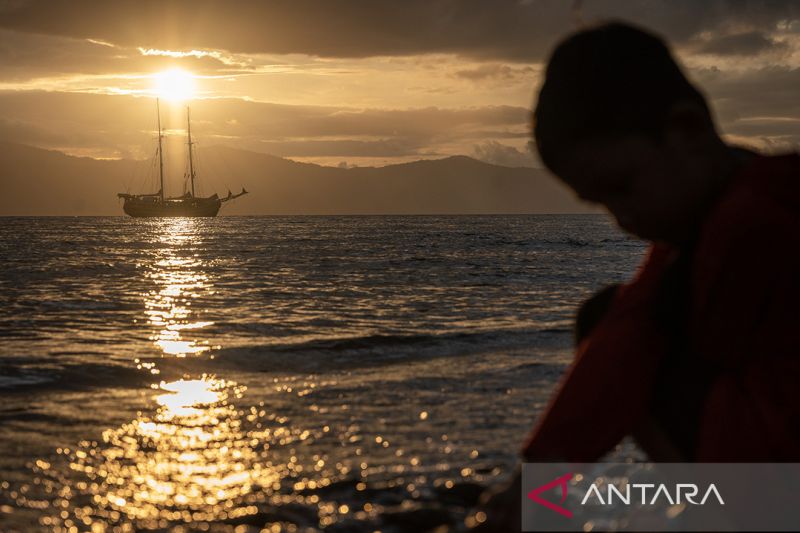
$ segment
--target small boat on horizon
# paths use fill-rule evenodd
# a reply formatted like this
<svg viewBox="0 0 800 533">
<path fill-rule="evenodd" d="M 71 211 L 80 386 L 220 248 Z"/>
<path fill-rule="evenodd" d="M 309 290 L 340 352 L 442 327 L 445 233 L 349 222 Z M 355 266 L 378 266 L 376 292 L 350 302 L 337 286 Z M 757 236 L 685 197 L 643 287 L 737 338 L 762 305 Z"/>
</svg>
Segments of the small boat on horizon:
<svg viewBox="0 0 800 533">
<path fill-rule="evenodd" d="M 187 105 L 188 181 L 191 189 L 184 191 L 184 195 L 173 197 L 166 197 L 164 191 L 164 172 L 162 134 L 159 102 L 157 98 L 158 130 L 158 148 L 160 189 L 156 193 L 140 194 L 118 193 L 118 198 L 124 199 L 123 208 L 124 212 L 133 217 L 216 217 L 223 203 L 234 199 L 249 193 L 243 187 L 240 193 L 234 194 L 229 191 L 227 196 L 221 198 L 216 194 L 206 197 L 200 197 L 195 194 L 195 186 L 196 176 L 193 159 L 193 143 L 191 135 L 190 111 Z"/>
</svg>

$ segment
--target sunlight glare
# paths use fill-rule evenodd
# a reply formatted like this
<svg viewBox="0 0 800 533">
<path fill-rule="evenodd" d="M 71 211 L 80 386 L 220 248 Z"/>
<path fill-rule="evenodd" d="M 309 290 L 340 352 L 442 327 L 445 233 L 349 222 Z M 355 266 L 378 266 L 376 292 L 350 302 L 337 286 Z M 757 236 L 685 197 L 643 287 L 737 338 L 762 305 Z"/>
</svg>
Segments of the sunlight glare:
<svg viewBox="0 0 800 533">
<path fill-rule="evenodd" d="M 214 404 L 220 400 L 220 395 L 217 391 L 221 382 L 209 379 L 181 380 L 168 383 L 162 381 L 160 385 L 161 389 L 169 392 L 156 397 L 157 403 L 167 409 L 164 411 L 176 416 L 189 416 L 200 412 L 199 408 L 194 410 L 195 406 Z"/>
<path fill-rule="evenodd" d="M 184 101 L 193 98 L 195 94 L 195 78 L 193 74 L 181 69 L 170 69 L 170 70 L 159 72 L 153 76 L 154 85 L 153 90 L 157 97 L 172 101 Z"/>
</svg>

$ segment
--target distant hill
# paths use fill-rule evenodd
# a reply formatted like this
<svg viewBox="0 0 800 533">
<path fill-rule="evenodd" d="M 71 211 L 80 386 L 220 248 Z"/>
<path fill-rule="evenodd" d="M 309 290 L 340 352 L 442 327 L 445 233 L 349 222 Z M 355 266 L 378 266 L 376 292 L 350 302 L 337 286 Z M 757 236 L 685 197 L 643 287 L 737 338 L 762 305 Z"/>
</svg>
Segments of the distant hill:
<svg viewBox="0 0 800 533">
<path fill-rule="evenodd" d="M 502 167 L 459 156 L 380 167 L 337 168 L 297 162 L 265 154 L 217 146 L 204 148 L 198 161 L 204 190 L 225 195 L 229 186 L 235 193 L 243 186 L 252 193 L 223 207 L 222 214 L 380 214 L 586 213 L 595 211 L 576 200 L 573 194 L 542 170 Z M 0 200 L 0 215 L 118 215 L 123 213 L 115 194 L 119 192 L 145 192 L 145 177 L 153 172 L 151 162 L 124 160 L 101 160 L 68 156 L 62 153 L 18 144 L 0 142 L 0 179 L 4 187 Z M 175 192 L 181 186 L 176 183 L 171 190 Z"/>
</svg>

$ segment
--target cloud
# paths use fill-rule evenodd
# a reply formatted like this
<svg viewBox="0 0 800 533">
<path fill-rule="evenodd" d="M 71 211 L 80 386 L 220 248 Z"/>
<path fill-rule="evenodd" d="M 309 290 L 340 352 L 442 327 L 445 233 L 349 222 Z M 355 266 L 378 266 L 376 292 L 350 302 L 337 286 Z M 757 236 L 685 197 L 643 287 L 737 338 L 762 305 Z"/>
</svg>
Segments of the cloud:
<svg viewBox="0 0 800 533">
<path fill-rule="evenodd" d="M 484 106 L 465 108 L 354 109 L 329 106 L 284 105 L 229 99 L 209 99 L 195 102 L 192 107 L 193 133 L 203 145 L 222 144 L 285 156 L 308 157 L 394 157 L 468 153 L 476 139 L 496 138 L 517 138 L 524 129 L 528 114 L 527 109 L 510 106 Z M 136 153 L 140 158 L 150 153 L 155 128 L 154 102 L 148 98 L 79 93 L 41 92 L 0 92 L 0 115 L 4 120 L 0 127 L 0 138 L 78 153 L 100 154 L 103 149 L 111 156 Z M 183 143 L 185 111 L 182 107 L 163 104 L 162 122 L 170 140 Z"/>
<path fill-rule="evenodd" d="M 787 48 L 787 43 L 775 40 L 759 30 L 747 32 L 721 36 L 709 39 L 703 42 L 695 51 L 699 53 L 719 55 L 740 56 L 745 56 L 756 55 L 768 51 L 783 50 Z"/>
<path fill-rule="evenodd" d="M 779 65 L 739 71 L 722 71 L 718 69 L 697 70 L 694 74 L 710 100 L 721 132 L 736 142 L 772 152 L 800 148 L 800 100 L 796 89 L 800 86 L 800 69 Z"/>
<path fill-rule="evenodd" d="M 528 128 L 529 109 L 523 106 L 417 107 L 386 109 L 375 107 L 360 108 L 311 105 L 291 105 L 221 98 L 196 101 L 193 105 L 193 131 L 203 145 L 223 144 L 284 156 L 303 158 L 330 158 L 325 161 L 338 163 L 342 158 L 385 158 L 389 161 L 441 154 L 470 154 L 488 162 L 512 166 L 536 164 L 536 159 L 521 148 L 529 135 Z M 155 116 L 152 99 L 98 94 L 33 91 L 0 92 L 0 138 L 81 154 L 109 157 L 149 155 L 155 127 Z M 694 70 L 694 76 L 711 100 L 722 133 L 759 146 L 793 146 L 799 141 L 800 102 L 795 89 L 800 85 L 800 68 L 771 66 L 755 70 L 727 71 L 711 68 Z M 185 112 L 181 107 L 171 108 L 167 105 L 163 111 L 164 124 L 176 142 L 182 142 Z"/>
<path fill-rule="evenodd" d="M 133 74 L 148 73 L 175 67 L 180 67 L 200 75 L 245 72 L 252 71 L 251 66 L 214 51 L 194 51 L 190 54 L 161 52 L 111 45 L 92 40 L 43 35 L 36 35 L 10 30 L 0 30 L 0 62 L 3 66 L 0 77 L 4 81 L 21 81 L 44 77 L 54 78 L 67 74 L 99 75 L 107 78 L 115 75 L 126 76 Z"/>
<path fill-rule="evenodd" d="M 300 158 L 408 158 L 439 154 L 472 153 L 488 161 L 518 164 L 531 156 L 519 149 L 528 135 L 528 109 L 546 56 L 559 37 L 576 28 L 571 3 L 561 0 L 412 0 L 255 2 L 171 1 L 25 0 L 0 4 L 0 88 L 17 91 L 0 91 L 0 137 L 14 137 L 42 146 L 96 154 L 141 154 L 152 138 L 152 101 L 104 94 L 140 93 L 149 86 L 148 73 L 178 66 L 201 76 L 202 96 L 215 96 L 192 104 L 197 132 L 204 140 Z M 584 22 L 621 16 L 663 33 L 715 107 L 721 131 L 733 138 L 762 143 L 795 143 L 794 120 L 800 116 L 796 87 L 800 86 L 800 2 L 727 0 L 652 0 L 648 1 L 596 0 L 575 3 Z M 180 132 L 181 112 L 164 119 Z"/>
<path fill-rule="evenodd" d="M 0 118 L 0 140 L 10 141 L 37 146 L 52 146 L 67 143 L 69 138 L 63 135 L 54 133 L 42 127 L 34 125 L 28 122 L 20 120 L 11 120 L 4 118 Z"/>
<path fill-rule="evenodd" d="M 533 167 L 536 163 L 532 155 L 528 152 L 521 151 L 511 146 L 505 145 L 495 141 L 488 141 L 483 143 L 477 144 L 473 147 L 472 155 L 477 159 L 488 163 L 510 167 Z"/>
<path fill-rule="evenodd" d="M 530 65 L 519 66 L 512 66 L 507 64 L 491 63 L 485 63 L 472 68 L 462 69 L 455 72 L 456 77 L 478 82 L 486 80 L 497 82 L 503 82 L 524 83 L 532 86 L 533 77 L 540 71 Z"/>
<path fill-rule="evenodd" d="M 791 67 L 778 65 L 740 71 L 723 71 L 716 69 L 697 70 L 693 74 L 711 100 L 720 121 L 724 124 L 729 124 L 742 118 L 755 117 L 800 117 L 800 101 L 797 90 L 800 85 L 800 67 Z"/>
<path fill-rule="evenodd" d="M 0 27 L 27 32 L 81 38 L 90 38 L 120 45 L 170 50 L 217 49 L 246 53 L 305 54 L 326 57 L 356 57 L 414 55 L 432 53 L 450 53 L 473 57 L 541 62 L 557 37 L 575 29 L 572 3 L 561 0 L 495 0 L 406 0 L 336 1 L 318 0 L 217 2 L 212 0 L 126 0 L 115 2 L 103 0 L 31 0 L 7 3 L 0 10 Z M 745 25 L 753 29 L 772 29 L 778 21 L 799 19 L 800 6 L 790 0 L 761 2 L 725 0 L 657 0 L 646 2 L 631 2 L 623 0 L 599 0 L 583 4 L 579 18 L 586 21 L 621 17 L 649 26 L 680 43 L 703 31 L 726 26 Z"/>
<path fill-rule="evenodd" d="M 416 140 L 405 138 L 398 139 L 384 139 L 373 141 L 367 141 L 347 139 L 339 140 L 310 140 L 288 141 L 263 141 L 258 144 L 258 151 L 284 157 L 331 157 L 336 156 L 359 157 L 399 157 L 413 155 L 438 155 L 426 151 L 428 147 Z"/>
</svg>

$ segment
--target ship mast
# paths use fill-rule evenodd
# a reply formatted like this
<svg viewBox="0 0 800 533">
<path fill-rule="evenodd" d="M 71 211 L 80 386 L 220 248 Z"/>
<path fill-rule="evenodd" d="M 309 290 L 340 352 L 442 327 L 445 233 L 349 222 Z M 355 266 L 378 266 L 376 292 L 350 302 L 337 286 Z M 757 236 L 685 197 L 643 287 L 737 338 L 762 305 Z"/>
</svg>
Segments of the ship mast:
<svg viewBox="0 0 800 533">
<path fill-rule="evenodd" d="M 162 135 L 160 117 L 160 110 L 159 99 L 157 98 L 158 129 L 158 149 L 159 155 L 160 177 L 160 197 L 162 204 L 164 201 L 164 185 L 163 162 Z"/>
<path fill-rule="evenodd" d="M 191 138 L 190 115 L 190 109 L 187 105 L 187 126 L 188 144 L 189 166 L 189 171 L 191 183 L 191 193 L 192 197 L 195 197 L 195 174 L 193 166 L 193 158 L 192 147 L 193 143 Z"/>
</svg>

